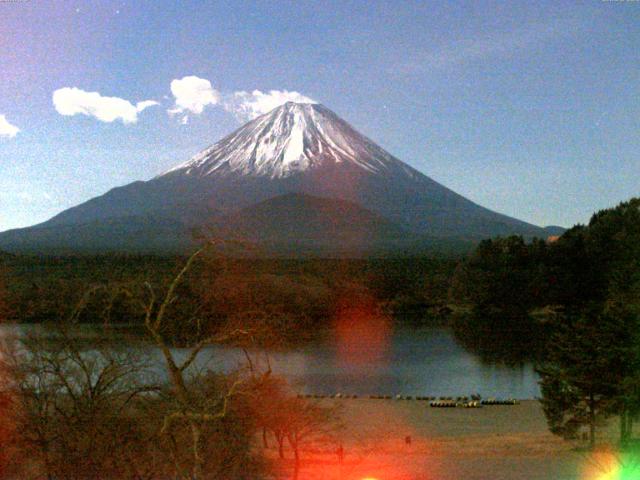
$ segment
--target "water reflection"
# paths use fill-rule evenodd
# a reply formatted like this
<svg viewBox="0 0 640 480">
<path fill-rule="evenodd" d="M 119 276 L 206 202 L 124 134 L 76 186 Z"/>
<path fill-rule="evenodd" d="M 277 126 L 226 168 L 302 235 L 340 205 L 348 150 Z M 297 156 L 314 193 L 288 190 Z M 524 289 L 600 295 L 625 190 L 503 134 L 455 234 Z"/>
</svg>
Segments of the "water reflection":
<svg viewBox="0 0 640 480">
<path fill-rule="evenodd" d="M 478 393 L 485 397 L 495 397 L 534 398 L 540 395 L 537 376 L 531 364 L 512 366 L 483 363 L 479 357 L 466 351 L 458 345 L 450 331 L 444 328 L 420 329 L 399 329 L 392 335 L 389 348 L 384 356 L 376 355 L 367 362 L 352 362 L 337 353 L 338 346 L 330 342 L 297 349 L 292 351 L 271 353 L 267 355 L 262 352 L 252 352 L 252 359 L 263 367 L 269 364 L 275 373 L 284 376 L 301 393 L 330 395 L 336 393 L 366 395 L 370 394 L 395 395 L 457 396 Z M 204 350 L 194 367 L 198 369 L 210 369 L 231 371 L 245 364 L 245 353 L 237 349 L 217 346 L 213 346 Z M 135 343 L 127 348 L 143 350 L 145 354 L 150 355 L 158 375 L 164 375 L 163 360 L 159 351 L 148 344 Z M 94 327 L 87 326 L 81 331 L 90 346 L 91 336 L 100 334 Z M 36 326 L 19 326 L 20 332 L 31 331 L 46 334 Z M 188 353 L 187 349 L 173 349 L 178 360 L 185 358 Z M 0 332 L 16 334 L 15 327 L 4 326 Z M 129 341 L 132 336 L 123 334 L 122 341 Z"/>
</svg>

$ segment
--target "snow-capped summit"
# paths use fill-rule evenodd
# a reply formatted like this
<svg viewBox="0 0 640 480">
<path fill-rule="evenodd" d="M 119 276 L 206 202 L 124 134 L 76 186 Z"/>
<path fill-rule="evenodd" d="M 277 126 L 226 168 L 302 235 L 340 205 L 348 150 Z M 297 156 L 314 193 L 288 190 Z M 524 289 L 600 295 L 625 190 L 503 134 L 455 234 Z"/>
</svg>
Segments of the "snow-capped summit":
<svg viewBox="0 0 640 480">
<path fill-rule="evenodd" d="M 309 170 L 330 163 L 348 162 L 372 173 L 383 173 L 391 168 L 403 167 L 402 163 L 353 128 L 329 109 L 320 104 L 287 102 L 250 122 L 213 145 L 199 153 L 187 162 L 177 166 L 164 174 L 174 174 L 178 173 L 198 177 L 236 173 L 245 175 L 278 178 L 287 177 L 295 173 Z M 404 169 L 408 175 L 412 175 L 410 169 Z"/>
</svg>

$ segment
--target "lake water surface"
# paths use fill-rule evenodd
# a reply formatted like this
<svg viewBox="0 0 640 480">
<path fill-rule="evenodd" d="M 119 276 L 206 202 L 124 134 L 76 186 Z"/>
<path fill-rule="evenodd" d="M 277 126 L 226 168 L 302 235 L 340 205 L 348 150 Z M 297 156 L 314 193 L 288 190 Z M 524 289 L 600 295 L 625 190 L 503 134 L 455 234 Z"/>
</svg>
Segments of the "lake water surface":
<svg viewBox="0 0 640 480">
<path fill-rule="evenodd" d="M 339 346 L 328 342 L 305 347 L 290 351 L 265 354 L 256 351 L 250 356 L 262 367 L 269 363 L 274 373 L 286 377 L 297 392 L 328 395 L 336 393 L 366 395 L 372 394 L 385 395 L 461 396 L 478 393 L 485 397 L 511 397 L 520 399 L 533 398 L 540 396 L 537 376 L 531 364 L 516 366 L 484 364 L 479 357 L 467 351 L 457 344 L 452 334 L 445 328 L 412 329 L 402 328 L 392 333 L 384 351 L 373 358 L 355 362 L 341 355 Z M 228 347 L 212 346 L 202 351 L 195 368 L 230 371 L 245 363 L 246 358 L 242 351 Z M 162 354 L 155 347 L 139 345 L 133 348 L 143 348 L 151 357 L 154 368 L 159 375 L 164 374 Z M 183 349 L 173 349 L 177 358 L 184 357 L 188 351 Z M 361 350 L 366 351 L 367 345 L 360 345 Z"/>
<path fill-rule="evenodd" d="M 458 345 L 450 332 L 443 328 L 417 330 L 401 329 L 392 336 L 387 353 L 376 360 L 355 363 L 341 357 L 336 346 L 329 344 L 319 345 L 294 352 L 272 355 L 272 364 L 274 371 L 285 376 L 303 393 L 331 394 L 336 393 L 365 395 L 370 394 L 392 395 L 457 396 L 479 393 L 484 397 L 536 398 L 540 395 L 537 376 L 530 363 L 519 366 L 488 365 Z"/>
</svg>

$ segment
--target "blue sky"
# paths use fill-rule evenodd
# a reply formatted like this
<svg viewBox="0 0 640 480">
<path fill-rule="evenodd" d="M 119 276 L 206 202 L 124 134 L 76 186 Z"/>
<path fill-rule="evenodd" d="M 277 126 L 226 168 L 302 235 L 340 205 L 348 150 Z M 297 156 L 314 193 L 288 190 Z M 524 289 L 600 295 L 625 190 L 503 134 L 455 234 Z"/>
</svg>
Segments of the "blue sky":
<svg viewBox="0 0 640 480">
<path fill-rule="evenodd" d="M 443 2 L 337 2 L 83 1 L 0 1 L 0 230 L 42 222 L 60 211 L 125 183 L 149 178 L 185 160 L 242 124 L 244 117 L 238 113 L 238 99 L 284 98 L 294 92 L 321 102 L 400 159 L 461 194 L 489 208 L 540 225 L 585 223 L 594 211 L 640 194 L 640 1 Z M 99 92 L 97 98 L 116 97 L 129 103 L 117 105 L 128 112 L 108 121 L 94 114 L 73 114 L 74 102 L 92 102 L 91 98 L 65 98 L 65 107 L 54 105 L 53 92 L 63 89 L 67 93 Z M 179 98 L 172 90 L 172 81 L 191 76 L 209 81 L 212 99 L 171 114 Z M 158 102 L 136 112 L 135 105 L 143 100 Z"/>
</svg>

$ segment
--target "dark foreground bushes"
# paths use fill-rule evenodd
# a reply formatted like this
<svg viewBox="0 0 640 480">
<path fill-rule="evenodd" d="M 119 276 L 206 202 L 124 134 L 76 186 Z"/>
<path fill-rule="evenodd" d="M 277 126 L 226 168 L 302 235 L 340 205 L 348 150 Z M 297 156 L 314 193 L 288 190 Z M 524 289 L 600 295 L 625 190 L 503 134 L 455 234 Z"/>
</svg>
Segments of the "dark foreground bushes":
<svg viewBox="0 0 640 480">
<path fill-rule="evenodd" d="M 56 330 L 53 334 L 40 332 L 12 343 L 5 341 L 2 357 L 3 386 L 0 421 L 3 478 L 45 478 L 68 479 L 121 478 L 144 479 L 167 478 L 191 478 L 193 458 L 192 443 L 193 432 L 185 422 L 173 422 L 169 427 L 166 420 L 179 410 L 173 391 L 155 380 L 149 361 L 133 349 L 119 347 L 102 338 L 90 350 L 73 332 Z M 202 450 L 198 453 L 204 458 L 201 478 L 259 479 L 267 469 L 259 454 L 252 448 L 256 425 L 250 411 L 251 399 L 256 397 L 261 386 L 254 380 L 251 392 L 238 390 L 224 414 L 218 418 L 201 421 Z M 203 409 L 218 412 L 232 380 L 230 376 L 208 374 L 197 379 L 197 388 L 192 389 Z"/>
</svg>

